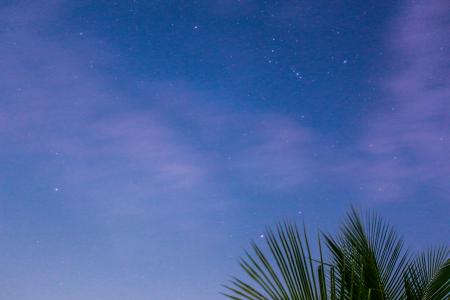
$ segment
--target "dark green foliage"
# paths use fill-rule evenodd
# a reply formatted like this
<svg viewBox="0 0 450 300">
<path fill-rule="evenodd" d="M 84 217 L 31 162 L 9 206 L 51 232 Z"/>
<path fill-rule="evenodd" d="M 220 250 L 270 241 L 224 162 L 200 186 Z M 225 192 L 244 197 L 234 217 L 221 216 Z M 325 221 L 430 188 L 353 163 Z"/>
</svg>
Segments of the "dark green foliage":
<svg viewBox="0 0 450 300">
<path fill-rule="evenodd" d="M 444 247 L 442 247 L 437 249 L 429 251 L 420 255 L 414 259 L 408 268 L 404 276 L 406 293 L 408 300 L 432 300 L 449 299 L 450 283 L 450 262 L 449 258 L 450 250 Z"/>
<path fill-rule="evenodd" d="M 398 275 L 404 273 L 408 264 L 409 258 L 407 254 L 403 249 L 403 243 L 392 228 L 378 216 L 374 214 L 369 215 L 365 220 L 353 209 L 352 209 L 341 229 L 341 231 L 336 239 L 326 235 L 327 245 L 330 250 L 332 263 L 338 268 L 341 281 L 346 287 L 346 289 L 353 292 L 353 298 L 360 299 L 361 295 L 364 297 L 371 289 L 371 299 L 375 300 L 390 299 L 401 299 L 403 292 L 403 277 Z M 354 286 L 353 290 L 350 285 Z"/>
<path fill-rule="evenodd" d="M 235 277 L 224 287 L 228 290 L 224 295 L 235 300 L 328 300 L 366 299 L 371 300 L 448 300 L 450 293 L 450 268 L 448 248 L 440 248 L 413 258 L 404 250 L 403 243 L 392 228 L 378 216 L 373 213 L 364 218 L 353 208 L 348 215 L 337 236 L 323 235 L 327 252 L 327 262 L 325 262 L 320 235 L 318 239 L 318 259 L 313 259 L 311 246 L 305 229 L 301 232 L 295 224 L 287 223 L 278 225 L 275 230 L 268 229 L 266 233 L 267 255 L 257 243 L 251 242 L 253 253 L 246 253 L 245 258 L 240 259 L 239 263 L 249 278 L 248 283 Z"/>
</svg>

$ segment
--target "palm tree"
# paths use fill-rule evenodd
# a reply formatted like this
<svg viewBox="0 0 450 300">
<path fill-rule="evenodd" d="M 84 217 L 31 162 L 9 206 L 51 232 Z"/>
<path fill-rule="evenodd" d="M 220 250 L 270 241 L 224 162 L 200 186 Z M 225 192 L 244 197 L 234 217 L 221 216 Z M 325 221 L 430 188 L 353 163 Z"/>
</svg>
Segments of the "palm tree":
<svg viewBox="0 0 450 300">
<path fill-rule="evenodd" d="M 275 230 L 268 228 L 265 235 L 267 248 L 263 248 L 251 242 L 252 253 L 247 252 L 238 262 L 248 276 L 247 282 L 234 276 L 225 286 L 226 290 L 223 295 L 235 300 L 338 300 L 356 299 L 383 300 L 448 300 L 450 295 L 450 268 L 449 249 L 445 247 L 440 248 L 415 256 L 408 253 L 404 248 L 403 242 L 391 227 L 376 214 L 370 213 L 364 218 L 353 208 L 348 214 L 337 236 L 323 235 L 318 237 L 318 259 L 313 259 L 311 246 L 305 228 L 301 232 L 295 224 L 286 222 L 276 226 Z M 328 253 L 326 262 L 323 254 L 322 239 L 324 240 Z"/>
</svg>

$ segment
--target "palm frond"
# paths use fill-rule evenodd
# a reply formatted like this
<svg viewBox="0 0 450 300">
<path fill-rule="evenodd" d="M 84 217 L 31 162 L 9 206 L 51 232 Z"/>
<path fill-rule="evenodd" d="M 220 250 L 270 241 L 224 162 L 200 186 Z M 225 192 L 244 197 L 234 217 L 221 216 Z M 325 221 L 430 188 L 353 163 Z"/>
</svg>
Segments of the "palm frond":
<svg viewBox="0 0 450 300">
<path fill-rule="evenodd" d="M 368 214 L 365 220 L 353 207 L 341 228 L 340 235 L 336 238 L 326 235 L 326 241 L 331 253 L 333 263 L 338 267 L 338 282 L 345 287 L 350 297 L 355 299 L 366 298 L 370 291 L 370 297 L 375 300 L 382 299 L 402 299 L 404 296 L 404 288 L 402 275 L 409 262 L 409 257 L 407 253 L 403 248 L 403 243 L 402 239 L 398 237 L 393 228 L 377 215 L 373 213 Z"/>
<path fill-rule="evenodd" d="M 249 282 L 233 277 L 225 288 L 229 291 L 223 295 L 235 300 L 264 300 L 268 299 L 279 300 L 311 300 L 340 299 L 334 279 L 328 280 L 334 272 L 331 267 L 323 262 L 321 246 L 319 239 L 320 261 L 313 260 L 310 244 L 305 230 L 301 233 L 296 225 L 285 223 L 277 226 L 275 231 L 268 229 L 265 234 L 266 243 L 270 256 L 266 256 L 260 246 L 252 242 L 253 254 L 247 253 L 246 257 L 240 260 L 240 265 L 248 276 Z"/>
<path fill-rule="evenodd" d="M 405 274 L 405 285 L 407 297 L 408 300 L 445 300 L 450 298 L 450 252 L 448 248 L 442 247 L 424 253 L 416 257 L 407 270 Z"/>
</svg>

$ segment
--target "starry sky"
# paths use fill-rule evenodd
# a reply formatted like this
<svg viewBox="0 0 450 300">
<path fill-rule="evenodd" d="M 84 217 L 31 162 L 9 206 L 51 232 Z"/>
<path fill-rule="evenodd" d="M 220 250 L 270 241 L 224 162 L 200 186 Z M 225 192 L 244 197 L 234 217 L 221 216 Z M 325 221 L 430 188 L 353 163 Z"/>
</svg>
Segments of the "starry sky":
<svg viewBox="0 0 450 300">
<path fill-rule="evenodd" d="M 319 228 L 332 233 L 351 203 L 364 209 L 375 209 L 389 219 L 415 251 L 448 242 L 450 199 L 450 6 L 447 0 L 409 1 L 330 1 L 304 0 L 262 1 L 252 0 L 132 1 L 4 0 L 0 2 L 0 298 L 12 300 L 176 299 L 191 300 L 222 299 L 220 284 L 239 271 L 236 260 L 251 239 L 260 241 L 264 227 L 286 218 L 306 223 L 313 233 Z"/>
</svg>

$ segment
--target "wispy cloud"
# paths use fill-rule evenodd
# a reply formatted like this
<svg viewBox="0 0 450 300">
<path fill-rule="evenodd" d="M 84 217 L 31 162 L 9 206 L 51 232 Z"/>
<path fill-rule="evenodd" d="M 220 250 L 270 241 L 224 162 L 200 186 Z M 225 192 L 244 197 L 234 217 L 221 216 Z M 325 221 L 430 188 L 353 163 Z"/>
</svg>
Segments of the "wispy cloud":
<svg viewBox="0 0 450 300">
<path fill-rule="evenodd" d="M 180 215 L 195 207 L 210 207 L 206 198 L 230 199 L 224 178 L 236 177 L 235 186 L 256 185 L 267 189 L 290 188 L 303 183 L 312 173 L 311 165 L 308 161 L 310 157 L 312 134 L 288 118 L 273 114 L 240 112 L 212 101 L 221 96 L 209 91 L 198 90 L 182 80 L 170 81 L 149 80 L 139 84 L 132 93 L 118 86 L 113 76 L 105 75 L 101 70 L 102 64 L 112 64 L 114 52 L 105 46 L 99 48 L 96 39 L 75 33 L 63 43 L 35 32 L 34 28 L 46 27 L 53 16 L 26 19 L 16 10 L 2 11 L 8 30 L 1 35 L 5 45 L 0 51 L 3 58 L 1 63 L 2 101 L 0 134 L 7 145 L 1 152 L 14 152 L 17 156 L 37 158 L 29 168 L 39 176 L 45 174 L 58 185 L 60 190 L 75 191 L 81 196 L 102 204 L 102 208 L 108 208 L 116 213 L 141 213 L 155 207 L 160 211 L 166 209 L 167 214 L 180 210 Z M 181 197 L 186 204 L 180 206 Z"/>
<path fill-rule="evenodd" d="M 314 133 L 295 122 L 287 118 L 275 115 L 265 115 L 255 122 L 256 126 L 248 133 L 248 137 L 243 140 L 236 155 L 235 170 L 237 174 L 244 182 L 253 186 L 254 188 L 278 192 L 294 190 L 304 187 L 317 175 L 316 170 L 318 166 L 315 155 L 317 150 L 320 146 L 314 135 Z"/>
<path fill-rule="evenodd" d="M 382 201 L 408 199 L 418 192 L 426 190 L 438 198 L 449 192 L 450 168 L 450 88 L 449 60 L 450 54 L 449 21 L 450 7 L 446 1 L 436 0 L 408 3 L 401 15 L 390 24 L 390 32 L 386 41 L 390 56 L 385 63 L 396 67 L 387 70 L 381 83 L 385 96 L 383 107 L 368 117 L 364 135 L 358 145 L 362 158 L 348 162 L 349 169 L 359 174 L 357 181 L 366 192 L 366 197 Z"/>
<path fill-rule="evenodd" d="M 114 78 L 101 71 L 102 65 L 111 64 L 115 55 L 105 44 L 100 48 L 95 38 L 74 35 L 63 44 L 56 39 L 45 38 L 32 28 L 47 26 L 58 10 L 38 18 L 31 12 L 29 20 L 15 10 L 4 10 L 1 17 L 7 28 L 1 35 L 5 45 L 1 50 L 2 109 L 0 113 L 0 133 L 7 144 L 2 151 L 15 151 L 25 156 L 41 156 L 42 160 L 34 166 L 34 171 L 52 174 L 60 183 L 82 191 L 90 198 L 106 199 L 118 206 L 114 211 L 137 211 L 147 206 L 145 199 L 173 199 L 181 194 L 190 201 L 203 195 L 213 196 L 223 199 L 229 198 L 223 178 L 236 177 L 229 184 L 262 188 L 268 191 L 295 190 L 321 175 L 332 174 L 336 168 L 359 176 L 347 178 L 367 192 L 369 198 L 390 200 L 406 198 L 420 187 L 435 186 L 444 191 L 450 172 L 448 164 L 449 126 L 449 75 L 445 65 L 449 46 L 445 18 L 448 8 L 442 0 L 412 5 L 392 25 L 392 32 L 387 42 L 392 49 L 393 57 L 405 58 L 405 63 L 388 75 L 382 84 L 386 95 L 385 105 L 388 109 L 374 113 L 368 117 L 364 136 L 356 143 L 357 155 L 348 160 L 342 157 L 337 161 L 318 159 L 317 154 L 327 147 L 319 142 L 320 135 L 285 116 L 273 114 L 241 112 L 210 100 L 223 97 L 211 91 L 200 90 L 181 80 L 173 81 L 148 80 L 137 86 L 138 92 L 120 88 Z M 137 200 L 128 210 L 122 200 L 131 196 Z"/>
</svg>

